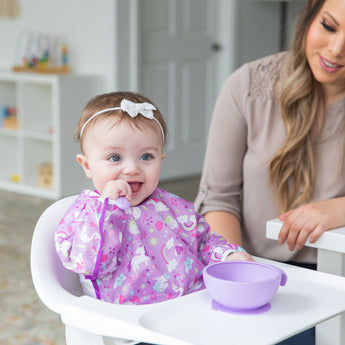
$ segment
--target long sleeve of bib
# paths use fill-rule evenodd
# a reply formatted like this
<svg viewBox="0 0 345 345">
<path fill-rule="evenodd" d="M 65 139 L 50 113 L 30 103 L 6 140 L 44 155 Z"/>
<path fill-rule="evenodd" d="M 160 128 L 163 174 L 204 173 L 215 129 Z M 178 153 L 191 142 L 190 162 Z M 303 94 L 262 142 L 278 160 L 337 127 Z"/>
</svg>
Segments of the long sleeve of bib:
<svg viewBox="0 0 345 345">
<path fill-rule="evenodd" d="M 55 234 L 56 250 L 61 261 L 65 267 L 79 274 L 82 274 L 91 279 L 104 276 L 115 270 L 118 262 L 117 257 L 118 251 L 121 246 L 123 235 L 122 221 L 125 217 L 124 212 L 113 205 L 109 205 L 108 201 L 94 196 L 86 191 L 84 191 L 69 209 L 59 224 Z"/>
</svg>

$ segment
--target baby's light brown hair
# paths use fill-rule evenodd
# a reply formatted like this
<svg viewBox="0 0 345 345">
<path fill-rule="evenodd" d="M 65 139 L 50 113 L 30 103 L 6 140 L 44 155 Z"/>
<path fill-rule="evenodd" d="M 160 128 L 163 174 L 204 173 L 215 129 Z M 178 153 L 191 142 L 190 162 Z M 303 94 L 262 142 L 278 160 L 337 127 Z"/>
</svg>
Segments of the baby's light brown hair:
<svg viewBox="0 0 345 345">
<path fill-rule="evenodd" d="M 155 118 L 161 126 L 164 135 L 162 139 L 164 145 L 166 140 L 167 130 L 167 125 L 161 113 L 153 102 L 148 98 L 138 93 L 126 91 L 119 91 L 110 93 L 100 94 L 88 101 L 82 112 L 80 119 L 75 132 L 75 136 L 80 142 L 81 149 L 83 152 L 83 139 L 88 130 L 89 130 L 99 121 L 101 121 L 109 116 L 116 117 L 116 123 L 123 121 L 127 121 L 129 125 L 139 129 L 150 128 L 161 131 L 157 122 L 146 118 L 140 114 L 133 118 L 127 113 L 122 111 L 121 109 L 108 111 L 98 115 L 85 125 L 89 118 L 99 111 L 110 108 L 120 107 L 121 101 L 125 99 L 135 103 L 143 103 L 145 102 L 150 103 L 155 106 L 156 110 L 153 110 L 153 114 Z M 83 136 L 80 135 L 83 128 Z"/>
</svg>

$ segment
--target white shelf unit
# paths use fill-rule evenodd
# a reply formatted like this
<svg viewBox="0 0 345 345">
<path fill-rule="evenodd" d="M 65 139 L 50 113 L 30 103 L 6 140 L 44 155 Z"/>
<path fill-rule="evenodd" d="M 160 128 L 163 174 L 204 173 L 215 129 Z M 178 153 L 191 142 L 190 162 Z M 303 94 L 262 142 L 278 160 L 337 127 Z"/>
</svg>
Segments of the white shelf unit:
<svg viewBox="0 0 345 345">
<path fill-rule="evenodd" d="M 65 196 L 78 193 L 84 188 L 89 187 L 89 181 L 84 177 L 81 169 L 76 161 L 75 156 L 80 151 L 79 144 L 74 140 L 73 135 L 82 110 L 88 100 L 98 94 L 103 92 L 103 78 L 98 76 L 66 75 L 42 75 L 31 73 L 16 73 L 0 71 L 0 112 L 5 107 L 17 107 L 17 129 L 6 128 L 0 123 L 0 159 L 1 163 L 0 174 L 0 189 L 52 199 L 58 199 Z M 39 182 L 39 166 L 47 163 L 52 165 L 53 185 L 44 188 Z"/>
</svg>

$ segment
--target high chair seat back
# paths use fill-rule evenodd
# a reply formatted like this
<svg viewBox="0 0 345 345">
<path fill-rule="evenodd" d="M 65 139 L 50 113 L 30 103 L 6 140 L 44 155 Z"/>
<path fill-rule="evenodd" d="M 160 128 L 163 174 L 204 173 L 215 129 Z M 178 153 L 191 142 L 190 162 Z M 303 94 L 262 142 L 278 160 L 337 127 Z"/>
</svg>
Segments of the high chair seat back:
<svg viewBox="0 0 345 345">
<path fill-rule="evenodd" d="M 34 232 L 31 248 L 31 270 L 33 282 L 37 293 L 44 304 L 50 309 L 57 313 L 61 313 L 61 306 L 76 296 L 82 296 L 81 286 L 77 275 L 63 267 L 57 255 L 55 248 L 54 236 L 55 230 L 58 224 L 68 208 L 76 198 L 76 196 L 71 196 L 56 202 L 45 210 L 39 219 Z"/>
<path fill-rule="evenodd" d="M 55 231 L 57 226 L 69 207 L 78 196 L 70 196 L 54 203 L 45 210 L 37 222 L 32 239 L 31 250 L 31 271 L 34 287 L 40 299 L 47 307 L 61 316 L 61 320 L 65 325 L 66 345 L 105 345 L 136 344 L 141 340 L 155 343 L 171 345 L 186 344 L 164 336 L 159 337 L 155 332 L 142 326 L 138 321 L 142 315 L 160 306 L 158 305 L 134 306 L 128 305 L 116 305 L 104 302 L 88 296 L 83 295 L 78 275 L 64 268 L 58 257 L 55 247 Z"/>
</svg>

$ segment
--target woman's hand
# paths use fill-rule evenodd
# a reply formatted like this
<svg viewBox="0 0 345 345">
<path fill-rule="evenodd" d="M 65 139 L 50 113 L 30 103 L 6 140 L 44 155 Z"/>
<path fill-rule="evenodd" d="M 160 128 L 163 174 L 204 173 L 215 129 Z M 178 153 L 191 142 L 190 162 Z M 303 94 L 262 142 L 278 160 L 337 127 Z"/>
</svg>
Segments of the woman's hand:
<svg viewBox="0 0 345 345">
<path fill-rule="evenodd" d="M 325 231 L 345 225 L 345 197 L 340 197 L 323 201 L 313 202 L 304 205 L 280 215 L 279 219 L 284 222 L 279 234 L 278 243 L 282 245 L 286 241 L 290 250 L 301 249 L 310 235 L 309 242 L 313 243 L 318 240 Z"/>
</svg>

